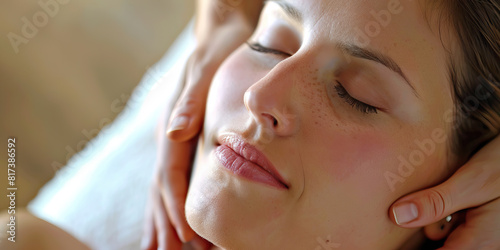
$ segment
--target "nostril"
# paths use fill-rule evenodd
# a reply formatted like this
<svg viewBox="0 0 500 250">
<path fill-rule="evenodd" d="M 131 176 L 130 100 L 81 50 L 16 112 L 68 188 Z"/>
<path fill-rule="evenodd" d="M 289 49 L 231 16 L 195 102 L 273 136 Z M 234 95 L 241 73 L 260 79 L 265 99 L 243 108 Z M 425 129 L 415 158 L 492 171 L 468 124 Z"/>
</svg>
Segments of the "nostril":
<svg viewBox="0 0 500 250">
<path fill-rule="evenodd" d="M 272 123 L 272 126 L 275 127 L 278 125 L 278 121 L 275 117 L 275 116 L 272 115 L 267 113 L 262 113 L 262 117 L 263 117 L 268 120 L 268 122 Z"/>
</svg>

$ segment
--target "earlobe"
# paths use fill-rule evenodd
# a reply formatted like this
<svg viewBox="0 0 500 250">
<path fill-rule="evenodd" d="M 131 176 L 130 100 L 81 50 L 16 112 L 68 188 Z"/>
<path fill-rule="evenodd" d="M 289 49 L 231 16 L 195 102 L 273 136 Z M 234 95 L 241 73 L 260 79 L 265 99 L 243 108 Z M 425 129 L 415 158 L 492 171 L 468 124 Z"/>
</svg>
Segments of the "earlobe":
<svg viewBox="0 0 500 250">
<path fill-rule="evenodd" d="M 451 214 L 443 219 L 435 223 L 425 226 L 424 229 L 425 236 L 429 239 L 435 241 L 441 240 L 445 238 L 453 231 L 456 220 Z"/>
</svg>

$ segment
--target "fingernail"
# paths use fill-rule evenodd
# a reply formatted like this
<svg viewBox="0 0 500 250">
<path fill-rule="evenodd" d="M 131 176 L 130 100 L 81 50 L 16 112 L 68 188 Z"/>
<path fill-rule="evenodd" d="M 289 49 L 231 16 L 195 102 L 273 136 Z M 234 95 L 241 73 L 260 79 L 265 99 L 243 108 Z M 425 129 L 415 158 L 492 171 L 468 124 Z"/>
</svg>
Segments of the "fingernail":
<svg viewBox="0 0 500 250">
<path fill-rule="evenodd" d="M 169 133 L 173 131 L 183 130 L 184 129 L 188 126 L 189 122 L 189 118 L 186 116 L 179 116 L 175 118 L 174 118 L 170 125 L 168 131 L 167 129 L 167 133 Z"/>
<path fill-rule="evenodd" d="M 408 202 L 407 202 L 395 206 L 393 210 L 394 217 L 397 224 L 400 225 L 405 224 L 414 220 L 418 217 L 418 211 L 417 207 L 414 203 Z"/>
</svg>

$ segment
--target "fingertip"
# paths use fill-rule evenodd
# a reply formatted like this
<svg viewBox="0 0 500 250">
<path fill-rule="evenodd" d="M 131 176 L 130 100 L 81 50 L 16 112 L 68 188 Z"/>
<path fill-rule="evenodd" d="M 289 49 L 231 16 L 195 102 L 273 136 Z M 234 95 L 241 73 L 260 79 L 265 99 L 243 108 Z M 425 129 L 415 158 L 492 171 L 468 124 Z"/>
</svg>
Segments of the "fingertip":
<svg viewBox="0 0 500 250">
<path fill-rule="evenodd" d="M 202 123 L 204 119 L 205 103 L 200 101 L 202 99 L 206 100 L 206 96 L 202 98 L 195 95 L 188 95 L 179 100 L 178 99 L 178 103 L 172 112 L 171 120 L 166 132 L 168 138 L 174 141 L 180 142 L 189 140 L 198 134 L 202 126 Z"/>
<path fill-rule="evenodd" d="M 140 247 L 140 249 L 145 250 L 147 250 L 154 249 L 153 244 L 153 242 L 152 237 L 148 236 L 143 236 L 141 240 Z"/>
<path fill-rule="evenodd" d="M 439 189 L 435 187 L 430 189 L 419 191 L 404 197 L 394 203 L 391 208 L 391 212 L 394 218 L 393 222 L 399 226 L 405 228 L 413 228 L 425 226 L 436 222 L 448 215 L 454 212 L 451 207 L 451 203 L 446 201 L 448 197 Z"/>
<path fill-rule="evenodd" d="M 186 141 L 193 137 L 196 134 L 194 133 L 188 129 L 184 129 L 180 130 L 166 131 L 166 136 L 171 140 L 177 142 L 181 142 Z"/>
<path fill-rule="evenodd" d="M 144 250 L 155 249 L 156 237 L 155 223 L 152 215 L 153 214 L 148 212 L 146 218 L 147 221 L 143 230 L 143 233 L 141 239 L 140 248 Z"/>
<path fill-rule="evenodd" d="M 199 236 L 196 236 L 190 241 L 195 248 L 196 249 L 211 249 L 209 248 L 213 245 L 205 239 Z"/>
<path fill-rule="evenodd" d="M 180 241 L 184 243 L 188 242 L 197 234 L 192 230 L 187 222 L 186 217 L 184 211 L 184 206 L 185 202 L 183 199 L 182 201 L 175 203 L 174 202 L 165 204 L 168 208 L 167 213 L 169 213 L 169 218 L 171 218 L 171 224 L 172 228 L 175 232 Z M 177 206 L 172 205 L 177 203 Z"/>
<path fill-rule="evenodd" d="M 149 240 L 145 237 L 143 236 L 141 240 L 140 247 L 141 250 L 145 250 L 148 249 L 149 244 Z"/>
<path fill-rule="evenodd" d="M 169 128 L 166 132 L 167 137 L 172 141 L 181 142 L 187 141 L 191 139 L 196 136 L 199 132 L 200 128 L 200 125 L 192 119 L 190 119 L 189 124 L 181 129 L 175 129 L 173 130 Z"/>
<path fill-rule="evenodd" d="M 392 213 L 394 221 L 397 225 L 401 226 L 417 220 L 419 216 L 419 212 L 417 206 L 414 202 L 401 202 L 392 206 Z"/>
<path fill-rule="evenodd" d="M 185 243 L 189 242 L 190 241 L 194 238 L 195 234 L 195 232 L 187 226 L 188 227 L 180 228 L 176 228 L 177 234 L 182 242 Z"/>
<path fill-rule="evenodd" d="M 196 235 L 196 234 L 191 228 L 188 223 L 187 224 L 186 217 L 184 211 L 184 203 L 182 203 L 182 206 L 180 210 L 179 208 L 179 214 L 182 215 L 179 219 L 179 223 L 176 227 L 177 234 L 182 242 L 186 243 L 192 240 Z"/>
<path fill-rule="evenodd" d="M 176 131 L 182 131 L 189 127 L 190 121 L 191 119 L 192 118 L 187 115 L 181 115 L 174 117 L 170 123 L 167 130 L 167 134 L 169 134 Z"/>
</svg>

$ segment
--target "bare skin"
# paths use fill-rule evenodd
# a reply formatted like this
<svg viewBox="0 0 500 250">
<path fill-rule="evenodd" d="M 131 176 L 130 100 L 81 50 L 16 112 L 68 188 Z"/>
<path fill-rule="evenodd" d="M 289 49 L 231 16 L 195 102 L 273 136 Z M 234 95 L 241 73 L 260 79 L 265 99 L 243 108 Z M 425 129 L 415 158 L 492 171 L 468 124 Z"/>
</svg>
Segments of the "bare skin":
<svg viewBox="0 0 500 250">
<path fill-rule="evenodd" d="M 16 217 L 16 227 L 15 242 L 12 242 L 6 239 L 11 236 L 6 233 L 7 229 L 2 231 L 2 236 L 0 240 L 0 249 L 24 250 L 37 249 L 44 250 L 63 249 L 86 250 L 90 248 L 60 228 L 52 224 L 33 215 L 24 209 L 16 210 L 15 219 Z M 0 216 L 0 224 L 5 225 L 9 223 L 11 215 L 4 211 Z"/>
<path fill-rule="evenodd" d="M 187 181 L 191 164 L 189 156 L 196 144 L 194 139 L 199 132 L 204 114 L 206 91 L 214 73 L 220 63 L 220 58 L 212 60 L 206 53 L 205 56 L 194 55 L 189 68 L 186 72 L 186 88 L 170 115 L 170 109 L 167 113 L 170 119 L 161 119 L 159 128 L 165 130 L 167 135 L 160 135 L 159 140 L 166 150 L 161 152 L 158 160 L 156 182 L 152 187 L 152 193 L 157 193 L 154 199 L 161 200 L 163 205 L 158 205 L 148 208 L 166 216 L 161 224 L 153 225 L 150 221 L 146 221 L 146 227 L 156 227 L 156 231 L 146 230 L 144 236 L 147 242 L 152 239 L 156 241 L 158 237 L 170 238 L 179 235 L 184 242 L 193 239 L 194 233 L 186 223 L 183 209 L 187 190 Z M 497 138 L 482 150 L 449 179 L 442 184 L 402 197 L 393 204 L 388 214 L 393 215 L 396 206 L 402 203 L 411 201 L 417 204 L 419 212 L 418 218 L 406 224 L 400 224 L 401 227 L 410 228 L 431 224 L 438 227 L 447 215 L 466 208 L 478 207 L 467 211 L 467 216 L 474 217 L 476 222 L 484 220 L 495 221 L 499 219 L 500 212 L 497 200 L 500 196 L 500 189 L 497 182 L 491 180 L 485 183 L 481 180 L 473 177 L 479 171 L 488 176 L 497 176 L 500 171 L 500 158 L 498 153 L 500 146 L 500 138 Z M 459 245 L 464 248 L 477 246 L 481 242 L 489 242 L 491 247 L 500 246 L 500 242 L 496 239 L 500 229 L 497 224 L 488 223 L 484 224 L 476 223 L 472 226 L 470 222 L 457 228 L 446 243 L 445 250 Z M 186 122 L 182 127 L 171 122 L 182 116 Z M 215 46 L 219 54 L 230 53 L 227 47 Z M 199 12 L 215 10 L 200 8 Z M 436 193 L 443 195 L 434 200 Z M 466 237 L 455 237 L 455 235 L 469 235 Z M 398 224 L 396 220 L 391 216 L 393 223 Z M 158 230 L 165 233 L 155 235 Z M 178 245 L 167 249 L 178 249 Z M 175 159 L 170 161 L 164 161 L 164 159 Z M 256 4 L 262 1 L 252 1 Z M 203 61 L 201 65 L 196 64 Z"/>
<path fill-rule="evenodd" d="M 463 208 L 479 206 L 478 208 L 470 211 L 479 211 L 473 215 L 479 219 L 488 221 L 491 218 L 495 219 L 494 215 L 498 216 L 500 207 L 498 200 L 498 182 L 488 182 L 485 186 L 471 185 L 478 182 L 473 179 L 467 177 L 479 169 L 485 169 L 485 174 L 494 176 L 499 174 L 498 164 L 492 164 L 499 161 L 497 154 L 500 140 L 498 137 L 488 150 L 483 150 L 478 153 L 484 155 L 481 160 L 469 162 L 464 170 L 457 173 L 445 183 L 434 188 L 423 191 L 401 199 L 396 203 L 410 199 L 421 199 L 425 201 L 429 194 L 436 190 L 444 191 L 445 197 L 457 197 L 457 194 L 470 194 L 463 199 L 459 200 L 455 198 L 446 200 L 462 201 L 459 203 L 444 203 L 444 213 L 434 213 L 432 209 L 421 209 L 427 212 L 418 219 L 409 224 L 404 226 L 409 227 L 426 224 L 444 218 L 446 215 Z M 198 77 L 191 77 L 193 83 L 189 84 L 179 103 L 180 103 L 172 113 L 175 114 L 185 114 L 198 120 L 199 122 L 190 123 L 187 128 L 172 131 L 169 136 L 185 147 L 173 146 L 170 152 L 179 151 L 186 151 L 190 150 L 189 140 L 196 134 L 201 124 L 203 109 L 195 105 L 201 105 L 199 99 L 205 95 L 201 88 L 195 88 L 204 84 L 208 85 L 210 81 L 206 80 L 199 85 L 195 85 L 203 79 L 210 79 L 204 75 L 211 76 L 217 67 L 217 63 L 210 64 L 212 70 L 199 70 L 200 66 L 196 66 L 196 62 L 202 60 L 199 58 L 192 62 L 194 68 L 193 72 L 202 71 Z M 46 222 L 35 217 L 27 212 L 24 211 L 26 218 L 31 218 L 27 228 L 36 228 L 40 229 L 53 228 L 54 226 Z M 472 238 L 468 244 L 474 245 L 474 236 L 487 236 L 481 229 L 482 224 L 478 223 L 472 234 L 468 238 Z M 66 242 L 65 238 L 72 238 L 68 240 L 76 240 L 68 234 L 57 228 L 53 230 L 44 231 L 50 233 L 54 232 L 58 239 L 62 239 Z M 180 220 L 180 225 L 172 227 L 171 233 L 176 233 L 175 229 L 178 228 L 180 232 L 190 230 L 185 221 Z M 181 203 L 177 196 L 163 196 L 165 200 L 170 200 L 171 204 Z M 168 211 L 169 216 L 177 216 L 182 219 L 183 211 L 173 210 L 175 211 Z M 183 187 L 175 187 L 176 183 L 170 183 L 169 191 L 187 189 L 187 185 Z M 433 203 L 438 203 L 441 201 L 433 201 L 427 199 L 427 203 L 421 202 L 422 207 L 433 207 Z M 454 237 L 453 241 L 455 245 L 459 245 L 458 241 L 463 241 L 464 237 Z M 198 103 L 190 106 L 186 105 L 189 100 L 194 100 L 197 99 Z M 40 237 L 38 232 L 31 232 L 35 238 Z M 5 242 L 1 241 L 0 247 L 4 247 Z M 460 184 L 462 180 L 466 180 L 465 184 Z M 182 164 L 188 166 L 191 165 L 187 162 Z M 167 220 L 164 225 L 170 225 Z M 485 192 L 478 192 L 481 190 L 488 190 Z M 24 214 L 20 210 L 19 215 Z M 31 249 L 29 248 L 18 248 L 21 249 Z M 490 234 L 490 236 L 495 236 L 495 234 Z M 40 249 L 40 244 L 36 246 Z M 74 249 L 74 245 L 72 245 L 71 249 Z M 478 193 L 484 194 L 478 196 Z M 184 206 L 183 203 L 178 206 Z M 490 231 L 494 233 L 499 231 Z M 183 172 L 187 173 L 188 169 Z M 204 89 L 208 89 L 207 85 Z M 165 206 L 161 209 L 165 210 Z M 456 232 L 458 236 L 458 228 Z M 180 171 L 181 176 L 183 171 Z M 453 189 L 448 188 L 453 186 Z M 180 109 L 185 108 L 185 110 Z"/>
</svg>

